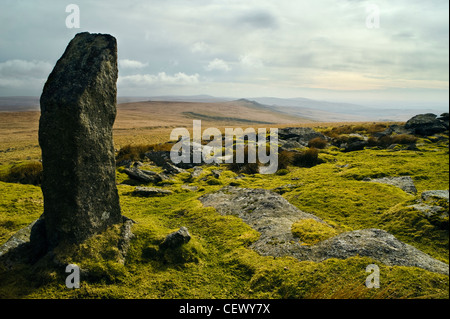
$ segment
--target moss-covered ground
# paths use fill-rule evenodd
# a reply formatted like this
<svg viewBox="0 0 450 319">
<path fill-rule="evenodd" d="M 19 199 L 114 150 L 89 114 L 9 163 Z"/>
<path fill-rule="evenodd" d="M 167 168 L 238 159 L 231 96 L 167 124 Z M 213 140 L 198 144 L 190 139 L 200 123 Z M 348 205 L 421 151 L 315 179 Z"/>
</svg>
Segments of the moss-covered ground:
<svg viewBox="0 0 450 319">
<path fill-rule="evenodd" d="M 314 214 L 328 222 L 336 232 L 368 228 L 380 228 L 389 231 L 399 239 L 447 263 L 449 259 L 448 248 L 449 230 L 430 222 L 424 214 L 410 208 L 425 190 L 448 189 L 449 177 L 448 139 L 438 142 L 420 138 L 417 145 L 419 150 L 399 150 L 373 149 L 344 153 L 331 146 L 320 151 L 319 157 L 325 162 L 310 168 L 289 166 L 282 174 L 263 175 L 257 174 L 239 176 L 224 167 L 204 166 L 201 176 L 193 178 L 187 173 L 178 174 L 170 181 L 152 185 L 174 191 L 171 195 L 155 198 L 136 197 L 131 194 L 134 188 L 127 175 L 119 168 L 116 173 L 123 214 L 137 222 L 132 227 L 134 235 L 125 263 L 121 261 L 116 246 L 119 239 L 119 227 L 113 227 L 105 233 L 90 239 L 82 245 L 74 247 L 60 247 L 55 256 L 45 258 L 33 265 L 21 264 L 11 268 L 0 268 L 0 298 L 448 298 L 449 277 L 413 267 L 387 266 L 369 258 L 356 256 L 345 260 L 331 259 L 318 263 L 306 261 L 301 262 L 291 257 L 262 257 L 248 247 L 258 238 L 258 233 L 236 217 L 219 215 L 213 208 L 206 208 L 196 199 L 203 194 L 217 190 L 226 185 L 271 189 L 287 185 L 282 196 L 303 211 Z M 13 234 L 39 217 L 43 210 L 43 197 L 39 186 L 0 181 L 0 245 Z M 417 195 L 408 194 L 394 186 L 364 181 L 364 177 L 402 176 L 412 176 L 418 191 Z M 189 243 L 176 250 L 160 250 L 159 245 L 166 235 L 186 225 L 192 237 Z M 65 285 L 65 266 L 73 262 L 82 268 L 80 289 L 68 289 Z M 368 264 L 377 264 L 380 268 L 380 289 L 368 289 L 364 283 L 368 274 L 365 270 Z M 308 233 L 314 240 L 328 235 L 308 224 L 298 223 L 293 228 L 294 233 Z M 223 169 L 219 178 L 209 176 L 211 169 Z M 7 163 L 0 167 L 4 173 L 13 164 Z M 144 163 L 146 169 L 161 170 L 148 163 Z M 182 185 L 196 186 L 197 190 L 184 189 Z"/>
</svg>

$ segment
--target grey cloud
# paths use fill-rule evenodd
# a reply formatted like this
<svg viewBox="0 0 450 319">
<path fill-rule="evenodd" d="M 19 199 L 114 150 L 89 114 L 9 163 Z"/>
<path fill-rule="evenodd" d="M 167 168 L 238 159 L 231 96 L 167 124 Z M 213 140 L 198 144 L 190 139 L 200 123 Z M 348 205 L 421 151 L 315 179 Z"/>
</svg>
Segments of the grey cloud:
<svg viewBox="0 0 450 319">
<path fill-rule="evenodd" d="M 266 11 L 260 10 L 254 11 L 249 11 L 239 15 L 235 20 L 237 25 L 243 26 L 247 26 L 258 29 L 274 29 L 278 27 L 278 21 L 276 17 L 271 13 Z"/>
<path fill-rule="evenodd" d="M 39 93 L 41 88 L 52 69 L 52 65 L 50 63 L 42 61 L 31 61 L 14 59 L 16 60 L 8 60 L 4 62 L 0 62 L 0 93 L 8 92 L 33 91 L 33 95 Z"/>
<path fill-rule="evenodd" d="M 63 52 L 66 45 L 76 33 L 85 31 L 110 33 L 117 38 L 119 47 L 119 88 L 132 90 L 133 94 L 147 95 L 149 86 L 157 96 L 159 87 L 169 87 L 170 93 L 185 92 L 212 94 L 212 92 L 199 92 L 213 86 L 217 94 L 226 96 L 234 83 L 240 90 L 270 87 L 281 95 L 287 92 L 295 96 L 301 96 L 303 89 L 327 72 L 354 74 L 362 79 L 366 78 L 383 80 L 383 86 L 390 87 L 389 79 L 410 80 L 430 80 L 430 87 L 437 81 L 448 81 L 448 2 L 409 0 L 345 1 L 323 0 L 319 1 L 265 0 L 227 0 L 115 1 L 95 1 L 77 0 L 81 13 L 81 29 L 66 29 L 64 22 L 67 15 L 64 9 L 67 4 L 60 1 L 24 0 L 20 1 L 7 1 L 0 12 L 0 72 L 1 94 L 11 94 L 13 87 L 27 92 L 27 81 L 37 87 Z M 380 5 L 381 29 L 368 30 L 365 26 L 366 7 L 370 2 Z"/>
</svg>

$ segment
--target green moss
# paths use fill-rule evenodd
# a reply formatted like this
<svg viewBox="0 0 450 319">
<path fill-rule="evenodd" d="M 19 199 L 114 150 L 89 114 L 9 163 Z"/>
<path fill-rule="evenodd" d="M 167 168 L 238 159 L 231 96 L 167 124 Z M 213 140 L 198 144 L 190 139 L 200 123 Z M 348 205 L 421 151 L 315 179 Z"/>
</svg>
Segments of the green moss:
<svg viewBox="0 0 450 319">
<path fill-rule="evenodd" d="M 325 224 L 319 222 L 313 219 L 304 219 L 296 222 L 292 224 L 291 230 L 293 235 L 298 238 L 303 242 L 307 244 L 314 244 L 334 236 L 337 235 L 337 231 L 331 227 Z"/>
<path fill-rule="evenodd" d="M 241 187 L 270 189 L 290 185 L 282 196 L 298 208 L 326 220 L 331 228 L 309 221 L 294 223 L 292 232 L 303 237 L 305 242 L 313 243 L 343 231 L 367 228 L 380 228 L 390 232 L 399 239 L 443 261 L 448 262 L 448 231 L 439 227 L 423 214 L 409 207 L 416 202 L 423 190 L 448 189 L 448 152 L 445 141 L 427 143 L 421 138 L 417 143 L 420 151 L 394 151 L 370 149 L 354 152 L 342 153 L 334 146 L 320 151 L 319 156 L 325 163 L 308 168 L 287 165 L 288 174 L 243 174 L 230 171 L 226 166 L 204 166 L 202 175 L 193 179 L 189 174 L 179 174 L 158 186 L 174 191 L 171 195 L 155 198 L 135 197 L 130 194 L 134 189 L 132 185 L 117 185 L 123 214 L 136 221 L 132 228 L 135 236 L 131 241 L 127 257 L 124 263 L 117 249 L 120 231 L 119 227 L 114 227 L 78 246 L 59 247 L 56 255 L 45 258 L 35 265 L 20 264 L 10 269 L 0 269 L 0 298 L 19 298 L 448 298 L 449 281 L 447 276 L 412 267 L 389 267 L 369 258 L 353 257 L 345 260 L 331 259 L 320 263 L 302 262 L 290 257 L 276 258 L 258 254 L 249 247 L 259 238 L 259 233 L 235 216 L 222 216 L 212 208 L 203 207 L 197 198 L 203 194 L 217 191 L 225 185 L 237 185 Z M 37 186 L 0 182 L 0 239 L 2 244 L 13 234 L 39 217 L 43 211 L 42 191 Z M 418 195 L 410 195 L 394 186 L 362 181 L 366 177 L 400 176 L 411 175 L 418 190 Z M 192 237 L 189 243 L 175 250 L 160 250 L 159 245 L 166 235 L 186 225 Z M 65 286 L 65 267 L 66 263 L 77 263 L 82 269 L 80 289 L 69 290 Z M 381 289 L 367 289 L 364 284 L 367 274 L 364 269 L 370 264 L 377 264 L 380 268 Z M 380 130 L 382 126 L 350 127 L 365 132 Z M 116 175 L 118 184 L 129 178 L 119 167 Z M 197 191 L 183 191 L 180 185 L 187 184 L 198 187 Z M 219 178 L 210 177 L 212 168 L 223 170 Z M 149 165 L 152 170 L 161 169 Z"/>
<path fill-rule="evenodd" d="M 16 232 L 22 228 L 25 227 L 38 218 L 43 213 L 43 196 L 40 188 L 36 186 L 11 183 L 0 182 L 0 244 L 2 244 Z"/>
</svg>

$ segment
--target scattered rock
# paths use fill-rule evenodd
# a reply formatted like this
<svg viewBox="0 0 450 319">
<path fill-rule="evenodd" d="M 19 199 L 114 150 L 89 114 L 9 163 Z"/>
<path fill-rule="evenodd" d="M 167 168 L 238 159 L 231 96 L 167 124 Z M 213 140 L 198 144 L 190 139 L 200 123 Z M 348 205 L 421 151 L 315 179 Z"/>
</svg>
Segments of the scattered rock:
<svg viewBox="0 0 450 319">
<path fill-rule="evenodd" d="M 127 168 L 123 171 L 131 178 L 138 181 L 145 183 L 156 183 L 161 181 L 164 179 L 161 175 L 151 171 L 146 170 L 142 170 L 135 167 L 131 168 Z"/>
<path fill-rule="evenodd" d="M 41 113 L 39 125 L 39 143 L 42 149 L 44 210 L 46 234 L 46 239 L 50 249 L 62 242 L 80 243 L 94 234 L 104 231 L 110 225 L 120 223 L 122 219 L 116 182 L 114 149 L 112 135 L 112 129 L 116 114 L 116 83 L 118 75 L 117 60 L 117 46 L 116 39 L 110 35 L 102 34 L 90 34 L 86 32 L 77 34 L 69 44 L 47 79 L 40 99 Z"/>
<path fill-rule="evenodd" d="M 367 181 L 381 183 L 391 185 L 398 187 L 404 191 L 411 194 L 416 194 L 417 190 L 411 177 L 409 176 L 401 176 L 399 177 L 386 177 L 374 179 L 369 179 L 365 181 Z"/>
<path fill-rule="evenodd" d="M 168 235 L 166 237 L 162 243 L 160 244 L 160 248 L 162 249 L 173 248 L 171 249 L 176 248 L 181 246 L 189 242 L 191 238 L 191 236 L 189 233 L 187 228 L 183 226 L 179 230 Z"/>
<path fill-rule="evenodd" d="M 278 137 L 280 141 L 287 141 L 282 144 L 283 148 L 294 148 L 303 147 L 307 146 L 310 140 L 318 137 L 323 139 L 327 139 L 327 137 L 311 128 L 307 127 L 290 127 L 286 128 L 278 129 Z"/>
<path fill-rule="evenodd" d="M 429 190 L 431 191 L 426 191 L 422 192 L 422 196 L 421 194 L 422 199 L 426 201 L 436 199 L 443 199 L 449 202 L 449 190 Z"/>
<path fill-rule="evenodd" d="M 171 174 L 175 175 L 181 173 L 186 172 L 185 170 L 174 165 L 168 162 L 165 162 L 162 167 L 166 171 L 163 171 L 167 174 Z"/>
<path fill-rule="evenodd" d="M 172 194 L 172 191 L 160 188 L 152 187 L 138 187 L 140 186 L 136 187 L 132 194 L 136 196 L 151 197 L 157 197 L 164 196 Z"/>
</svg>

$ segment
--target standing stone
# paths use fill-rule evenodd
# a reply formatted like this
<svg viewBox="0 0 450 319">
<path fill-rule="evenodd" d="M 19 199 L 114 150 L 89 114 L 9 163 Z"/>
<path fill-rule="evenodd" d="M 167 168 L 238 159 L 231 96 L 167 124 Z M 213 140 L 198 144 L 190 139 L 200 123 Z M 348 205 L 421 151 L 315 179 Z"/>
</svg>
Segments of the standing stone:
<svg viewBox="0 0 450 319">
<path fill-rule="evenodd" d="M 41 111 L 39 126 L 39 141 L 42 151 L 43 174 L 42 189 L 44 197 L 44 219 L 46 242 L 50 250 L 62 242 L 79 243 L 93 235 L 104 230 L 110 225 L 122 222 L 121 212 L 115 178 L 115 160 L 112 133 L 112 128 L 116 115 L 116 82 L 118 77 L 116 40 L 113 36 L 105 34 L 91 34 L 86 32 L 77 34 L 69 44 L 49 76 L 40 99 Z"/>
</svg>

